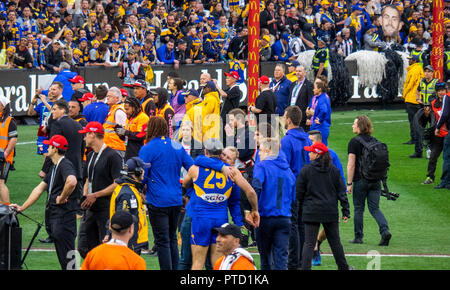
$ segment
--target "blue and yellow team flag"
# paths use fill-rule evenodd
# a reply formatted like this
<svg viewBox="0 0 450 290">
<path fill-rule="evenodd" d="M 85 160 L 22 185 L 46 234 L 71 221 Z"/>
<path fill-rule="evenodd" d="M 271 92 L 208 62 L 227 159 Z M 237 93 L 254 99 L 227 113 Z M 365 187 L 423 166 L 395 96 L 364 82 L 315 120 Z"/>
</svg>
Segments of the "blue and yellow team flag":
<svg viewBox="0 0 450 290">
<path fill-rule="evenodd" d="M 244 82 L 244 78 L 245 64 L 237 60 L 233 60 L 229 62 L 230 72 L 233 71 L 235 71 L 239 74 L 240 78 L 237 82 L 237 84 L 240 84 Z"/>
</svg>

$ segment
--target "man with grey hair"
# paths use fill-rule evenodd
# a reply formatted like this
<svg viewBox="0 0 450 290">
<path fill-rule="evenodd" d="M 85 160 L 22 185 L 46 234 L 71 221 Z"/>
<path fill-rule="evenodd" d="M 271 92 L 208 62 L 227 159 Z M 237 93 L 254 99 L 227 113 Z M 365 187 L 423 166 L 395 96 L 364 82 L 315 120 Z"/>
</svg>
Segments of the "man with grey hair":
<svg viewBox="0 0 450 290">
<path fill-rule="evenodd" d="M 296 67 L 296 71 L 297 81 L 291 84 L 289 90 L 289 106 L 298 106 L 301 110 L 303 116 L 306 116 L 306 110 L 310 101 L 314 95 L 313 90 L 314 86 L 306 77 L 306 72 L 305 68 L 301 65 Z M 306 118 L 302 118 L 300 126 L 306 131 L 310 128 L 306 124 Z"/>
<path fill-rule="evenodd" d="M 277 103 L 276 112 L 279 116 L 283 116 L 285 108 L 289 105 L 289 89 L 292 83 L 285 75 L 286 68 L 284 64 L 279 63 L 275 66 L 274 73 L 274 77 L 270 83 L 270 87 L 277 97 Z"/>
<path fill-rule="evenodd" d="M 108 90 L 106 98 L 107 98 L 106 102 L 110 109 L 106 119 L 103 126 L 105 132 L 104 137 L 104 141 L 107 146 L 113 149 L 124 159 L 126 150 L 125 142 L 118 136 L 114 129 L 118 125 L 125 128 L 127 117 L 123 105 L 121 104 L 122 96 L 120 89 L 116 87 L 112 87 Z"/>
</svg>

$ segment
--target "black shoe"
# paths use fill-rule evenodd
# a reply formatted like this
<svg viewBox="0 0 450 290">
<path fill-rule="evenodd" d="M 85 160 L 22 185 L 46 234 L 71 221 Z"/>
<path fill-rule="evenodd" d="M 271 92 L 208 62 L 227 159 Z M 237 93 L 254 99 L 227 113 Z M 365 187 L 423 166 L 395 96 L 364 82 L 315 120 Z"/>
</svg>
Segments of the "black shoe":
<svg viewBox="0 0 450 290">
<path fill-rule="evenodd" d="M 445 185 L 440 184 L 436 186 L 435 185 L 434 189 L 443 189 L 448 187 Z"/>
<path fill-rule="evenodd" d="M 422 156 L 423 158 L 422 153 L 415 153 L 409 156 L 411 158 L 422 158 Z"/>
<path fill-rule="evenodd" d="M 379 244 L 379 246 L 388 246 L 389 244 L 389 242 L 392 236 L 390 232 L 386 233 L 388 234 L 383 235 Z"/>
<path fill-rule="evenodd" d="M 362 239 L 358 239 L 356 238 L 351 240 L 348 242 L 355 244 L 363 244 L 363 243 Z"/>
<path fill-rule="evenodd" d="M 153 256 L 157 256 L 157 251 L 155 249 L 151 249 L 148 253 L 148 255 Z"/>
<path fill-rule="evenodd" d="M 413 145 L 414 144 L 412 140 L 410 140 L 408 141 L 402 144 L 407 145 Z"/>
<path fill-rule="evenodd" d="M 44 243 L 52 243 L 54 242 L 52 238 L 48 237 L 44 239 L 41 239 L 40 237 L 39 242 Z"/>
</svg>

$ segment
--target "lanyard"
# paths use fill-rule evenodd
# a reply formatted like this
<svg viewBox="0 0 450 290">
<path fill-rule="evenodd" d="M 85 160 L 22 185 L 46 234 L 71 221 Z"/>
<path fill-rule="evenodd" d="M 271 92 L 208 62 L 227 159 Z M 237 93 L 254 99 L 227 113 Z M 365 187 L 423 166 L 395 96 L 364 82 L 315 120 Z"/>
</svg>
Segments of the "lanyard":
<svg viewBox="0 0 450 290">
<path fill-rule="evenodd" d="M 128 247 L 128 245 L 124 242 L 120 240 L 116 239 L 112 239 L 107 243 L 110 244 L 115 244 Z"/>
<path fill-rule="evenodd" d="M 54 179 L 55 175 L 60 163 L 65 157 L 64 156 L 60 158 L 57 163 L 55 167 L 54 165 L 51 175 L 50 182 L 48 193 L 48 202 L 50 199 L 51 194 L 53 187 Z"/>
<path fill-rule="evenodd" d="M 93 154 L 89 162 L 87 170 L 88 172 L 88 177 L 91 183 L 93 181 L 94 171 L 96 164 L 100 157 L 104 149 L 107 147 L 106 144 L 103 144 L 102 147 L 99 152 L 97 156 L 95 162 L 94 160 L 94 164 L 92 168 L 92 177 L 91 175 L 89 171 L 90 171 L 90 167 L 92 160 L 94 156 Z"/>
<path fill-rule="evenodd" d="M 277 92 L 275 91 L 279 88 L 278 87 L 283 79 L 279 80 L 281 81 L 278 81 L 272 89 L 273 92 Z"/>
</svg>

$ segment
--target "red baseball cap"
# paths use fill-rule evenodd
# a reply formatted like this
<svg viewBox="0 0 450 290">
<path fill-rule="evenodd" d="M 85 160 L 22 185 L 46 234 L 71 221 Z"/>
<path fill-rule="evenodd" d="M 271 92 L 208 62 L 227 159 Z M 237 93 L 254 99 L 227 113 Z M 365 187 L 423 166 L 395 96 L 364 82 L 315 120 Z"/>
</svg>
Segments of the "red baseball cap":
<svg viewBox="0 0 450 290">
<path fill-rule="evenodd" d="M 268 84 L 270 83 L 270 79 L 265 75 L 264 75 L 259 78 L 259 82 L 263 84 Z"/>
<path fill-rule="evenodd" d="M 78 75 L 73 78 L 68 80 L 71 82 L 74 83 L 78 83 L 85 84 L 85 82 L 84 78 L 79 75 Z"/>
<path fill-rule="evenodd" d="M 136 137 L 141 138 L 146 136 L 147 132 L 147 124 L 143 124 L 141 132 L 136 135 Z"/>
<path fill-rule="evenodd" d="M 329 151 L 326 145 L 321 142 L 318 142 L 310 146 L 305 146 L 304 149 L 305 151 L 314 152 L 321 155 Z"/>
<path fill-rule="evenodd" d="M 128 97 L 129 95 L 127 91 L 127 90 L 122 88 L 121 90 L 120 88 L 121 94 L 123 97 Z"/>
<path fill-rule="evenodd" d="M 233 78 L 237 80 L 241 79 L 240 78 L 239 74 L 237 73 L 239 72 L 233 71 L 229 72 L 231 73 L 226 73 L 225 71 L 225 75 Z"/>
<path fill-rule="evenodd" d="M 98 133 L 104 134 L 104 130 L 102 124 L 98 123 L 100 122 L 93 121 L 91 122 L 89 122 L 83 130 L 79 130 L 78 132 L 82 134 L 84 134 L 89 132 Z"/>
<path fill-rule="evenodd" d="M 61 135 L 55 135 L 48 140 L 44 140 L 43 142 L 44 144 L 53 146 L 57 148 L 67 150 L 68 148 L 68 143 L 65 137 Z"/>
<path fill-rule="evenodd" d="M 86 93 L 81 97 L 83 98 L 77 99 L 82 102 L 90 100 L 94 100 L 95 96 L 94 94 L 90 93 Z"/>
</svg>

